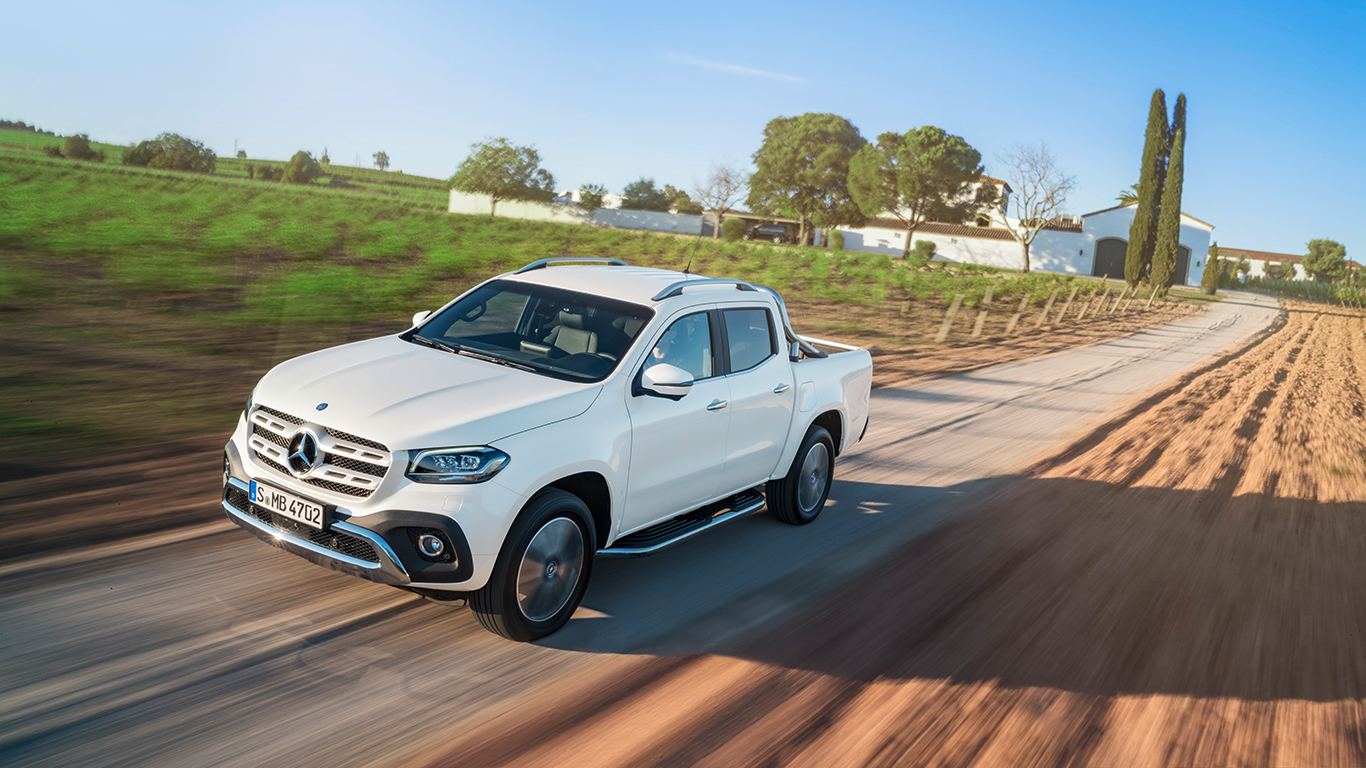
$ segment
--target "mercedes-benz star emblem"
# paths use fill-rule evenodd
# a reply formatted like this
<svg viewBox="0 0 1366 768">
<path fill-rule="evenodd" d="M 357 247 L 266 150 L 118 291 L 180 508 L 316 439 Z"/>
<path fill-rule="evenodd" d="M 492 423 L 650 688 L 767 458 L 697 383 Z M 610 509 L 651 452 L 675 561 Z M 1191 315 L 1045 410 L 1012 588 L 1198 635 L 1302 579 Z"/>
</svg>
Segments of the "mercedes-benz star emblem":
<svg viewBox="0 0 1366 768">
<path fill-rule="evenodd" d="M 308 429 L 304 428 L 295 433 L 290 440 L 288 445 L 287 461 L 290 471 L 297 476 L 302 477 L 314 469 L 320 461 L 321 454 L 317 435 Z"/>
</svg>

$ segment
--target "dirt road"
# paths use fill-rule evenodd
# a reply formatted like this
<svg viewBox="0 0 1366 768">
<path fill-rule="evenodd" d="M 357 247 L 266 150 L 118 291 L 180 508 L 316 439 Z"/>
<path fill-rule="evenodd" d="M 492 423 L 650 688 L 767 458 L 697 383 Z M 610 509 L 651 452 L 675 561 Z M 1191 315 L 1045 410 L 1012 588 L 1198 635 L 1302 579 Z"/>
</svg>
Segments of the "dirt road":
<svg viewBox="0 0 1366 768">
<path fill-rule="evenodd" d="M 1356 311 L 1292 304 L 1285 326 L 1253 349 L 1140 406 L 933 533 L 883 559 L 843 590 L 823 595 L 794 617 L 701 656 L 643 659 L 620 675 L 497 720 L 428 758 L 425 764 L 539 765 L 555 759 L 599 765 L 1366 766 L 1366 440 L 1358 362 L 1366 359 L 1366 320 Z"/>
<path fill-rule="evenodd" d="M 933 646 L 999 582 L 1021 566 L 1012 524 L 972 542 L 975 523 L 959 523 L 920 541 L 931 555 L 906 557 L 904 544 L 923 537 L 1005 473 L 1081 436 L 1115 406 L 1241 345 L 1278 314 L 1272 302 L 1242 296 L 1169 326 L 1109 343 L 874 393 L 874 424 L 863 444 L 842 459 L 831 503 L 818 523 L 797 530 L 760 516 L 742 520 L 653 558 L 599 562 L 584 606 L 565 630 L 536 645 L 508 644 L 479 629 L 466 613 L 423 603 L 413 596 L 324 571 L 233 531 L 69 551 L 0 566 L 0 763 L 24 765 L 425 765 L 537 764 L 547 754 L 560 764 L 751 763 L 808 756 L 848 763 L 847 751 L 826 741 L 853 727 L 850 739 L 918 735 L 870 696 L 883 689 L 934 719 L 934 711 L 900 686 L 925 684 L 951 693 L 964 686 L 997 687 L 1012 693 L 1049 686 L 1041 672 L 1001 685 L 943 670 L 936 658 L 975 660 L 968 643 Z M 888 579 L 846 581 L 873 562 Z M 1008 710 L 980 689 L 965 699 Z M 1001 625 L 1006 651 L 1020 639 Z M 849 719 L 855 701 L 871 715 Z M 942 568 L 927 577 L 901 568 Z M 1047 658 L 1015 655 L 1048 668 Z M 1016 610 L 1041 607 L 1027 599 Z"/>
</svg>

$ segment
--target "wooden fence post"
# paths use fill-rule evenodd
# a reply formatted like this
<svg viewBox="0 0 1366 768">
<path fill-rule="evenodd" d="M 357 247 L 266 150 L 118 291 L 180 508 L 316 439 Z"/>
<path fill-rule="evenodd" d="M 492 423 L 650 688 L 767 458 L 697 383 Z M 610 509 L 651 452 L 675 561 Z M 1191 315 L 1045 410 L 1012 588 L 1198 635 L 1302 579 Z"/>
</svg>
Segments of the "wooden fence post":
<svg viewBox="0 0 1366 768">
<path fill-rule="evenodd" d="M 1092 318 L 1099 314 L 1108 301 L 1110 289 L 1107 285 L 1100 298 L 1096 301 L 1094 309 L 1091 313 Z"/>
<path fill-rule="evenodd" d="M 991 302 L 994 289 L 994 284 L 988 287 L 980 306 L 981 307 L 972 333 L 972 337 L 976 338 L 981 336 L 989 311 L 989 306 Z"/>
<path fill-rule="evenodd" d="M 1151 306 L 1156 296 L 1157 291 L 1156 291 L 1155 287 L 1150 289 L 1150 296 L 1145 306 L 1145 309 L 1151 308 Z"/>
<path fill-rule="evenodd" d="M 951 328 L 954 318 L 958 312 L 963 299 L 963 294 L 960 293 L 955 296 L 946 314 L 946 316 L 935 339 L 936 342 L 944 342 Z"/>
<path fill-rule="evenodd" d="M 1017 311 L 1011 318 L 1008 323 L 1005 333 L 1007 335 L 1012 335 L 1027 306 L 1030 297 L 1026 294 L 1021 300 L 1020 305 Z"/>
<path fill-rule="evenodd" d="M 1093 289 L 1092 293 L 1088 296 L 1086 300 L 1082 305 L 1079 311 L 1078 318 L 1079 321 L 1084 319 L 1089 309 L 1099 290 L 1097 289 Z"/>
<path fill-rule="evenodd" d="M 1039 328 L 1045 323 L 1055 301 L 1061 289 L 1054 289 L 1034 326 L 1035 330 Z"/>
<path fill-rule="evenodd" d="M 1063 308 L 1058 315 L 1058 322 L 1065 320 L 1068 314 L 1076 296 L 1081 286 L 1074 286 L 1067 299 Z"/>
<path fill-rule="evenodd" d="M 1136 286 L 1126 301 L 1121 311 L 1126 314 L 1133 300 L 1137 294 L 1137 288 Z"/>
<path fill-rule="evenodd" d="M 1113 302 L 1108 306 L 1107 313 L 1112 314 L 1115 312 L 1123 298 L 1127 294 L 1128 288 L 1126 285 L 1115 298 Z"/>
</svg>

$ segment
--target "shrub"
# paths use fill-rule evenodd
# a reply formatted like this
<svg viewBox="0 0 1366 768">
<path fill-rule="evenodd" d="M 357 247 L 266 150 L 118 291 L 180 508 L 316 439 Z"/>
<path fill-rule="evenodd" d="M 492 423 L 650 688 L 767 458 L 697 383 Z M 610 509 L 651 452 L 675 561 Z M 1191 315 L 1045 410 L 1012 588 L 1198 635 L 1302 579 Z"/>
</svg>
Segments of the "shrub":
<svg viewBox="0 0 1366 768">
<path fill-rule="evenodd" d="M 307 184 L 323 175 L 321 167 L 317 161 L 308 153 L 301 150 L 297 152 L 286 165 L 283 170 L 282 180 L 288 183 L 299 184 Z"/>
<path fill-rule="evenodd" d="M 745 220 L 737 217 L 731 217 L 725 219 L 722 224 L 722 233 L 724 240 L 732 242 L 737 241 L 743 238 L 747 230 L 747 224 Z"/>
<path fill-rule="evenodd" d="M 95 150 L 90 146 L 88 134 L 76 134 L 65 138 L 62 156 L 71 159 L 99 161 L 103 162 L 105 158 L 104 152 Z"/>
<path fill-rule="evenodd" d="M 932 260 L 937 251 L 937 246 L 933 241 L 917 240 L 914 244 L 910 257 L 916 264 L 925 264 Z"/>
<path fill-rule="evenodd" d="M 831 230 L 829 238 L 830 248 L 837 251 L 841 251 L 844 249 L 845 241 L 845 237 L 843 232 L 838 230 Z"/>
<path fill-rule="evenodd" d="M 1207 257 L 1201 281 L 1201 287 L 1204 293 L 1214 295 L 1218 286 L 1219 280 L 1219 261 L 1217 247 Z"/>
<path fill-rule="evenodd" d="M 216 167 L 216 157 L 212 150 L 206 147 L 202 143 L 171 133 L 162 133 L 155 140 L 144 141 L 124 151 L 122 161 L 126 165 L 141 166 L 160 169 L 189 171 L 204 173 L 213 173 Z"/>
<path fill-rule="evenodd" d="M 56 145 L 48 145 L 43 148 L 44 153 L 52 157 L 56 157 L 58 158 L 63 157 L 61 148 Z"/>
</svg>

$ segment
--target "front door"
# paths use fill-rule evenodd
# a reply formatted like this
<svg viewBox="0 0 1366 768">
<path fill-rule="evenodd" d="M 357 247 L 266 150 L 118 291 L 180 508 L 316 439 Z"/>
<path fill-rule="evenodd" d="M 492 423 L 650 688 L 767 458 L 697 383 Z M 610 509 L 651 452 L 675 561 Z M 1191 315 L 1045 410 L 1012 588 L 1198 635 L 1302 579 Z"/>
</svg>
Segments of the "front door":
<svg viewBox="0 0 1366 768">
<path fill-rule="evenodd" d="M 1188 273 L 1190 262 L 1191 249 L 1185 246 L 1179 246 L 1178 251 L 1176 267 L 1173 280 L 1175 285 L 1186 285 L 1188 280 Z"/>
<path fill-rule="evenodd" d="M 622 513 L 622 535 L 704 504 L 719 495 L 725 462 L 726 441 L 730 420 L 728 379 L 716 375 L 715 334 L 710 313 L 704 310 L 676 319 L 652 343 L 651 351 L 635 373 L 664 362 L 688 371 L 695 380 L 688 394 L 676 401 L 652 396 L 627 394 L 632 433 L 632 446 L 625 508 Z"/>
<path fill-rule="evenodd" d="M 1095 248 L 1094 264 L 1092 275 L 1113 279 L 1124 279 L 1124 274 L 1127 246 L 1127 242 L 1117 238 L 1107 238 L 1097 242 Z"/>
</svg>

